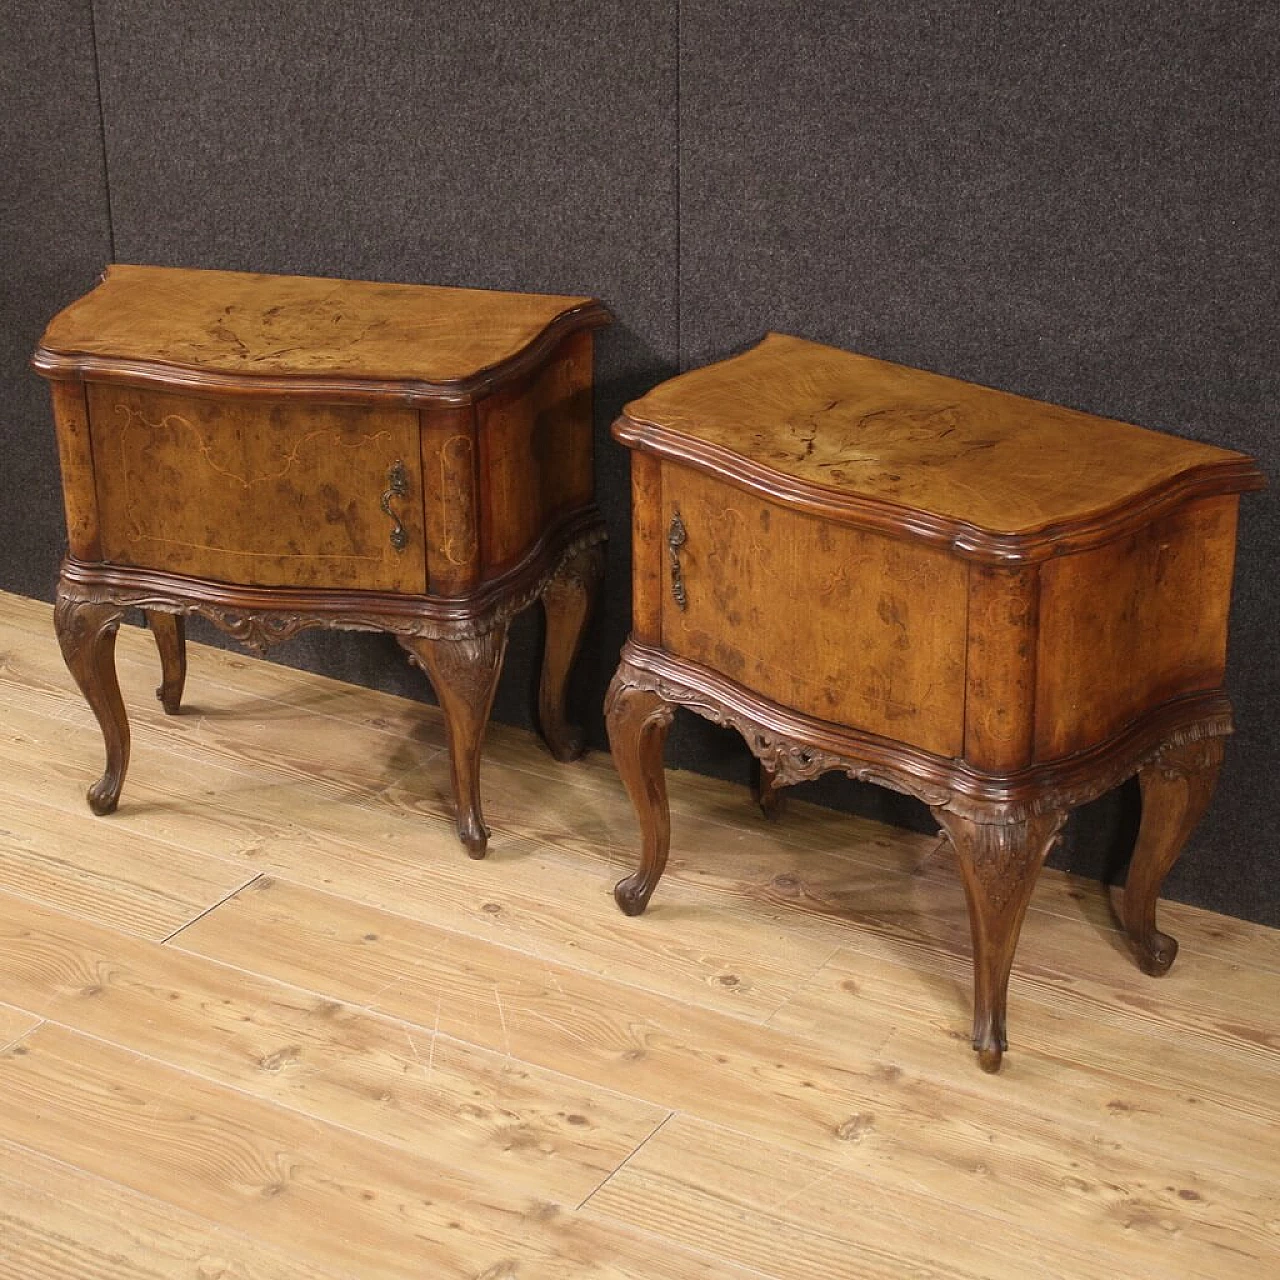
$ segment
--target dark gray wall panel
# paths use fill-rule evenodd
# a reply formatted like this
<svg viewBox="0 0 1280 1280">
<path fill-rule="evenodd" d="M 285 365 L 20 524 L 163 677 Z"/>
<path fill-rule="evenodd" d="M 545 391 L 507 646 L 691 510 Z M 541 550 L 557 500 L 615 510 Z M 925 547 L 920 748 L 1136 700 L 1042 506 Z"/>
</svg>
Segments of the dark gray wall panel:
<svg viewBox="0 0 1280 1280">
<path fill-rule="evenodd" d="M 164 7 L 153 0 L 99 0 L 98 14 L 105 122 L 119 260 L 598 295 L 616 309 L 618 322 L 598 338 L 597 408 L 600 497 L 611 533 L 609 588 L 579 675 L 579 696 L 597 745 L 604 742 L 599 706 L 629 622 L 626 461 L 606 432 L 621 403 L 673 371 L 675 360 L 675 5 L 397 1 L 365 6 L 292 0 Z M 416 696 L 426 683 L 391 642 L 375 637 L 311 635 L 280 648 L 276 657 Z M 528 722 L 538 619 L 517 627 L 495 711 L 499 718 Z"/>
<path fill-rule="evenodd" d="M 104 179 L 89 0 L 60 0 L 42 5 L 35 21 L 30 6 L 6 0 L 0 6 L 0 231 L 0 403 L 3 407 L 3 481 L 0 485 L 0 589 L 51 599 L 65 538 L 56 449 L 46 386 L 26 365 L 51 314 L 90 285 L 110 257 L 109 219 Z"/>
<path fill-rule="evenodd" d="M 1164 0 L 1136 5 L 957 5 L 907 0 L 891 5 L 801 1 L 768 5 L 685 0 L 681 8 L 681 366 L 728 355 L 773 328 L 1254 453 L 1272 476 L 1280 475 L 1280 447 L 1272 425 L 1277 397 L 1276 199 L 1280 157 L 1276 110 L 1280 12 L 1270 1 Z M 1280 497 L 1274 492 L 1244 499 L 1230 681 L 1240 720 L 1216 802 L 1169 886 L 1169 894 L 1276 924 L 1280 918 L 1269 790 L 1279 771 L 1276 637 L 1280 627 L 1274 568 L 1280 556 Z M 1132 834 L 1133 796 L 1108 797 L 1077 817 L 1060 863 L 1097 873 L 1124 860 Z M 741 755 L 718 734 L 685 731 L 682 758 L 742 774 Z M 919 819 L 919 810 L 830 782 L 824 797 Z"/>
</svg>

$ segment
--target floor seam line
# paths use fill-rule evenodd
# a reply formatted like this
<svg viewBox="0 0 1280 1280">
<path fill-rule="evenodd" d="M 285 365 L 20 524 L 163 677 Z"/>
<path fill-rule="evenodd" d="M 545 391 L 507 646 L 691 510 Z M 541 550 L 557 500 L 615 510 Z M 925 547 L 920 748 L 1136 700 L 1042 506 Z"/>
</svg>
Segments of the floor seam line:
<svg viewBox="0 0 1280 1280">
<path fill-rule="evenodd" d="M 167 946 L 185 930 L 198 922 L 258 881 L 268 873 L 261 871 L 257 871 L 245 881 L 226 894 L 216 902 L 212 904 L 174 930 L 168 935 L 158 940 L 161 946 Z M 186 950 L 181 947 L 176 950 Z"/>
</svg>

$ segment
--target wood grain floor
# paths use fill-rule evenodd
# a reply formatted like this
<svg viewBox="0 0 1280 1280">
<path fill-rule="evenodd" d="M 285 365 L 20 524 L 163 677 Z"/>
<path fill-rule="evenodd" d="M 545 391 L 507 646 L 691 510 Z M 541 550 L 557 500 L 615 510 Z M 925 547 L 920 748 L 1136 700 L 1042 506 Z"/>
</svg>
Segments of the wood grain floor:
<svg viewBox="0 0 1280 1280">
<path fill-rule="evenodd" d="M 483 782 L 493 837 L 487 862 L 470 862 L 452 835 L 441 724 L 433 708 L 193 645 L 186 712 L 167 719 L 154 699 L 158 665 L 146 632 L 123 629 L 118 660 L 134 732 L 133 761 L 118 814 L 92 818 L 82 792 L 101 769 L 101 737 L 59 660 L 47 605 L 0 596 L 0 1278 L 233 1280 L 655 1278 L 1265 1277 L 1280 1271 L 1280 933 L 1174 904 L 1162 916 L 1183 947 L 1168 978 L 1145 979 L 1127 957 L 1102 888 L 1046 871 L 1026 923 L 1011 985 L 1011 1050 L 999 1077 L 981 1074 L 968 1047 L 968 923 L 955 866 L 930 840 L 795 802 L 776 826 L 758 818 L 744 789 L 672 773 L 673 862 L 646 917 L 625 919 L 608 892 L 634 859 L 634 821 L 606 756 L 559 767 L 526 732 L 492 727 Z"/>
</svg>

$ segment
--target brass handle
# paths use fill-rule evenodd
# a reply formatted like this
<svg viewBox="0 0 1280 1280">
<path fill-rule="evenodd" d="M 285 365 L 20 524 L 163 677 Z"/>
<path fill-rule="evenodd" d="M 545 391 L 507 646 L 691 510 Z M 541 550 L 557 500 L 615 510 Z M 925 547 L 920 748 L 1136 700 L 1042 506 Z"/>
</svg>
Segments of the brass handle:
<svg viewBox="0 0 1280 1280">
<path fill-rule="evenodd" d="M 403 461 L 397 460 L 389 469 L 387 475 L 387 488 L 382 494 L 380 500 L 381 509 L 391 519 L 393 526 L 389 536 L 390 543 L 395 550 L 402 551 L 408 543 L 408 534 L 397 514 L 391 509 L 390 502 L 393 497 L 402 498 L 408 495 L 409 489 L 408 476 Z"/>
<path fill-rule="evenodd" d="M 679 555 L 681 549 L 687 541 L 687 532 L 680 515 L 679 510 L 675 508 L 667 537 L 667 544 L 669 549 L 671 564 L 672 594 L 678 608 L 684 610 L 687 606 L 687 598 Z"/>
</svg>

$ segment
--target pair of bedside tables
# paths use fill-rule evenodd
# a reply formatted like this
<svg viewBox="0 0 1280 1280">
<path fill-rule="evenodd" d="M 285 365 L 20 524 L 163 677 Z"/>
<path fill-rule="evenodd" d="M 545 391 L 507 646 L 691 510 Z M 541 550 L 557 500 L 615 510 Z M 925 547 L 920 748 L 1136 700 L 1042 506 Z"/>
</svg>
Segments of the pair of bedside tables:
<svg viewBox="0 0 1280 1280">
<path fill-rule="evenodd" d="M 1001 1064 L 1010 963 L 1035 879 L 1070 810 L 1138 773 L 1144 813 L 1123 903 L 1124 926 L 1147 973 L 1165 972 L 1177 945 L 1154 925 L 1158 890 L 1211 796 L 1231 718 L 1223 681 L 1238 494 L 1263 483 L 1248 457 L 774 334 L 747 354 L 674 378 L 626 408 L 614 435 L 632 450 L 633 630 L 605 702 L 610 744 L 642 829 L 641 867 L 614 891 L 628 915 L 645 909 L 666 864 L 670 835 L 661 750 L 676 706 L 738 728 L 760 763 L 760 804 L 772 812 L 781 787 L 834 769 L 911 794 L 930 806 L 959 860 L 973 929 L 976 1051 L 985 1070 Z M 260 648 L 314 625 L 393 632 L 436 687 L 448 734 L 459 837 L 474 857 L 485 853 L 477 764 L 512 614 L 540 598 L 548 623 L 539 699 L 541 730 L 554 756 L 571 760 L 581 743 L 565 721 L 564 688 L 601 573 L 603 527 L 594 503 L 591 440 L 592 330 L 610 317 L 593 299 L 120 266 L 50 324 L 33 363 L 52 383 L 70 540 L 54 618 L 66 661 L 104 731 L 108 768 L 88 794 L 96 813 L 115 809 L 128 761 L 129 729 L 112 662 L 115 632 L 126 607 L 146 610 L 161 654 L 163 708 L 178 711 L 184 676 L 182 617 L 193 612 Z"/>
</svg>

